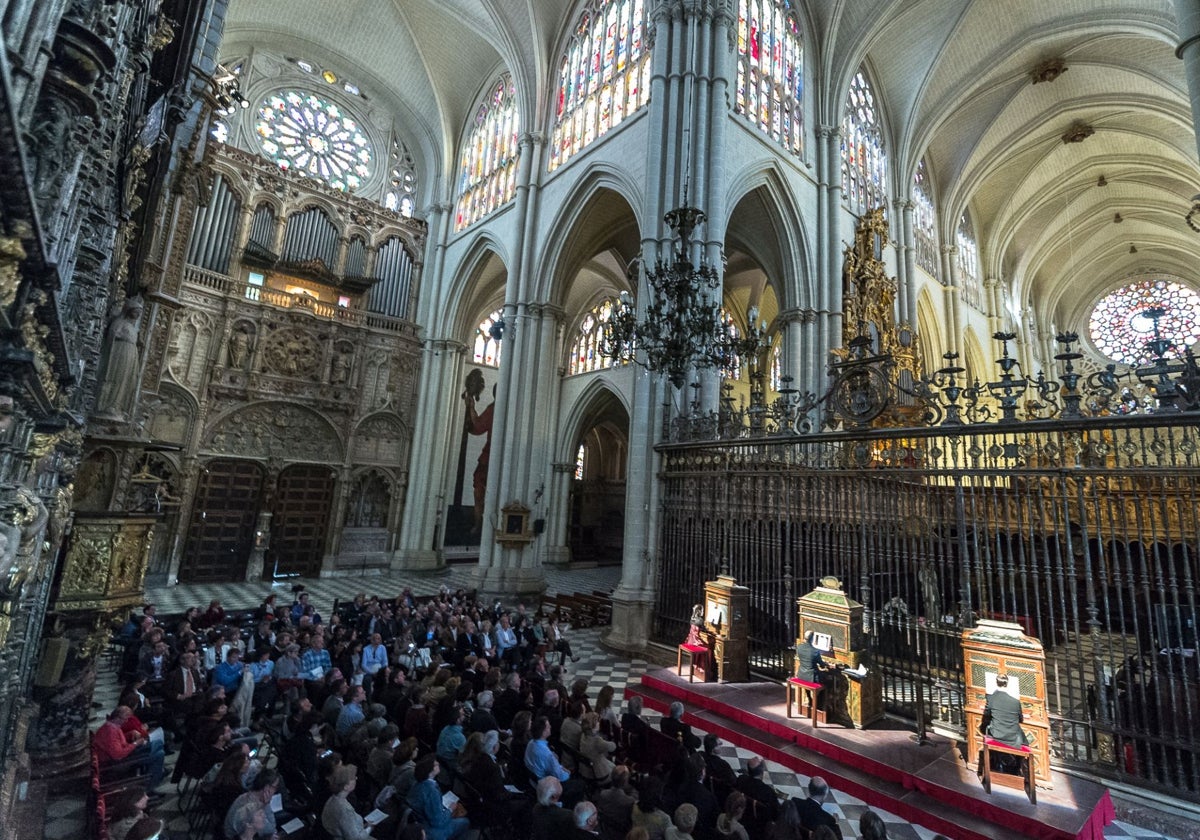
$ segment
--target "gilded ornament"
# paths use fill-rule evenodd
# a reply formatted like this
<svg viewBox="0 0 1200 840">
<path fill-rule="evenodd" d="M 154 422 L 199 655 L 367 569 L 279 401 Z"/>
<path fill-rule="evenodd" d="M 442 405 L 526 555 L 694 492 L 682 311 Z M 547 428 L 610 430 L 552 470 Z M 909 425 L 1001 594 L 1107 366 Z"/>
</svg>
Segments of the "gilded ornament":
<svg viewBox="0 0 1200 840">
<path fill-rule="evenodd" d="M 20 263 L 27 257 L 20 237 L 0 237 L 0 308 L 8 308 L 14 301 L 21 282 Z"/>
</svg>

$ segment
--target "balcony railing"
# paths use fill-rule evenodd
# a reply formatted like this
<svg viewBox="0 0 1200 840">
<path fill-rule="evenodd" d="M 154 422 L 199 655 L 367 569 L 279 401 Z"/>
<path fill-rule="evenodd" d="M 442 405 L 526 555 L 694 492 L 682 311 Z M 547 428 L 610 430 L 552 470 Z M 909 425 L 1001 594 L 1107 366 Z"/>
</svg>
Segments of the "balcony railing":
<svg viewBox="0 0 1200 840">
<path fill-rule="evenodd" d="M 416 338 L 416 325 L 406 320 L 364 310 L 334 305 L 305 295 L 248 283 L 229 276 L 188 264 L 184 271 L 184 282 L 190 285 L 214 291 L 226 296 L 246 299 L 281 309 L 304 309 L 318 317 L 341 322 L 350 325 L 391 332 Z"/>
</svg>

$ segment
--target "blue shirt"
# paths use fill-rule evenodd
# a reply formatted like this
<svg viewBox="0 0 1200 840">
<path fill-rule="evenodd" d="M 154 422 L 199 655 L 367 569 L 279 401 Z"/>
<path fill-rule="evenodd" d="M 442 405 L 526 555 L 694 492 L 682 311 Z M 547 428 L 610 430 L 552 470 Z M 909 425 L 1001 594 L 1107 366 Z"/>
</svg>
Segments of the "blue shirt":
<svg viewBox="0 0 1200 840">
<path fill-rule="evenodd" d="M 214 682 L 224 687 L 227 695 L 232 695 L 239 688 L 243 670 L 243 663 L 231 664 L 227 662 L 222 662 L 214 668 L 213 678 Z"/>
<path fill-rule="evenodd" d="M 388 666 L 388 652 L 387 647 L 381 644 L 377 646 L 371 645 L 364 648 L 362 655 L 361 666 L 364 672 L 374 675 L 382 668 Z"/>
<path fill-rule="evenodd" d="M 427 779 L 414 785 L 409 792 L 407 801 L 419 820 L 425 827 L 428 840 L 444 840 L 455 835 L 456 822 L 466 823 L 465 818 L 458 821 L 453 820 L 451 813 L 443 804 L 441 791 L 434 779 Z"/>
<path fill-rule="evenodd" d="M 255 683 L 261 683 L 274 674 L 275 663 L 268 658 L 265 662 L 261 661 L 253 661 L 249 666 L 254 679 Z"/>
<path fill-rule="evenodd" d="M 526 748 L 524 760 L 526 767 L 532 775 L 534 781 L 553 775 L 561 781 L 567 781 L 570 777 L 569 772 L 561 766 L 557 758 L 550 749 L 546 739 L 536 739 L 530 741 Z"/>
<path fill-rule="evenodd" d="M 310 647 L 302 654 L 301 665 L 302 677 L 306 679 L 321 679 L 332 667 L 331 657 L 328 650 L 322 649 L 318 651 Z"/>
<path fill-rule="evenodd" d="M 336 724 L 336 731 L 338 735 L 343 735 L 349 732 L 354 726 L 363 721 L 365 717 L 361 704 L 355 703 L 347 703 L 341 710 L 338 716 Z"/>
<path fill-rule="evenodd" d="M 437 740 L 436 751 L 438 758 L 453 768 L 457 766 L 457 762 L 459 755 L 465 746 L 466 740 L 461 724 L 450 724 L 444 726 Z"/>
</svg>

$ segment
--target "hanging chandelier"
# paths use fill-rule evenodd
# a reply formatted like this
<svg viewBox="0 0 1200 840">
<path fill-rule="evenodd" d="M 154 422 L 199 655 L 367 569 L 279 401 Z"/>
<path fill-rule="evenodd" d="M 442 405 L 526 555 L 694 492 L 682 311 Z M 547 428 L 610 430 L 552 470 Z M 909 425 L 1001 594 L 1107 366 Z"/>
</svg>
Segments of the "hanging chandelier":
<svg viewBox="0 0 1200 840">
<path fill-rule="evenodd" d="M 646 268 L 646 280 L 650 292 L 643 319 L 639 319 L 636 301 L 628 292 L 622 292 L 617 306 L 605 326 L 600 350 L 615 363 L 634 362 L 653 372 L 665 374 L 676 389 L 682 389 L 690 368 L 727 367 L 737 354 L 739 343 L 719 313 L 722 300 L 722 278 L 717 268 L 702 261 L 697 265 L 690 259 L 693 232 L 707 220 L 702 210 L 685 204 L 665 214 L 664 220 L 674 234 L 674 248 L 668 259 L 659 258 L 653 269 Z M 636 276 L 630 276 L 631 283 L 636 288 Z"/>
</svg>

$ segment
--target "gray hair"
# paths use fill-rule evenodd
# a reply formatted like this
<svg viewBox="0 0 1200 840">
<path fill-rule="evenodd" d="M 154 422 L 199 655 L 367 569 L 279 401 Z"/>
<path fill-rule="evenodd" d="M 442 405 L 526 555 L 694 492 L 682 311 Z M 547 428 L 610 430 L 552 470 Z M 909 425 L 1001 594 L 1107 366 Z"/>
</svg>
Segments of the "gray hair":
<svg viewBox="0 0 1200 840">
<path fill-rule="evenodd" d="M 817 800 L 823 799 L 828 794 L 829 788 L 827 783 L 821 776 L 815 776 L 810 779 L 808 786 L 808 790 L 810 798 Z"/>
<path fill-rule="evenodd" d="M 500 743 L 500 737 L 498 731 L 494 730 L 490 730 L 483 734 L 483 748 L 486 753 L 490 755 L 494 754 Z"/>
<path fill-rule="evenodd" d="M 252 822 L 256 813 L 262 812 L 264 806 L 261 801 L 249 797 L 236 806 L 230 818 L 231 826 L 236 834 L 240 835 Z"/>
<path fill-rule="evenodd" d="M 669 714 L 671 718 L 680 719 L 684 712 L 684 704 L 680 701 L 676 700 L 671 703 L 669 709 Z"/>
<path fill-rule="evenodd" d="M 538 780 L 536 788 L 536 795 L 538 804 L 545 806 L 550 806 L 556 798 L 561 797 L 562 789 L 560 781 L 555 776 L 548 776 Z"/>
<path fill-rule="evenodd" d="M 488 690 L 484 690 L 477 695 L 476 700 L 476 704 L 479 709 L 487 710 L 492 708 L 494 701 L 494 695 L 492 691 Z"/>
<path fill-rule="evenodd" d="M 673 824 L 682 833 L 690 834 L 695 827 L 698 819 L 698 810 L 695 805 L 689 803 L 685 803 L 678 806 L 674 813 Z"/>
<path fill-rule="evenodd" d="M 578 803 L 574 809 L 574 818 L 575 826 L 580 829 L 586 829 L 590 820 L 598 813 L 595 804 L 585 800 Z"/>
<path fill-rule="evenodd" d="M 643 710 L 643 702 L 641 696 L 634 694 L 629 699 L 627 704 L 629 713 L 636 716 L 640 715 Z"/>
</svg>

